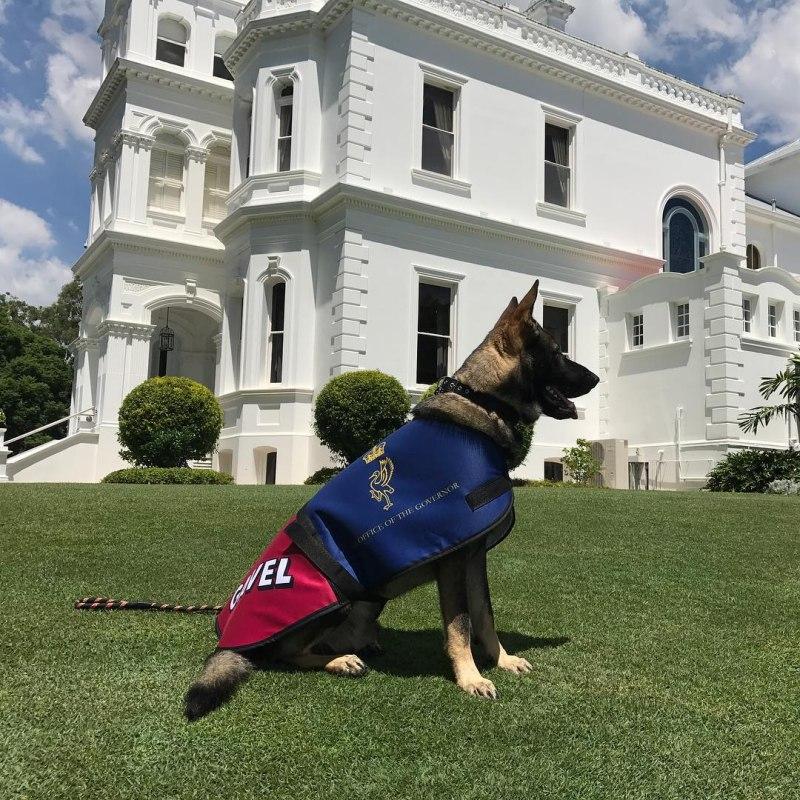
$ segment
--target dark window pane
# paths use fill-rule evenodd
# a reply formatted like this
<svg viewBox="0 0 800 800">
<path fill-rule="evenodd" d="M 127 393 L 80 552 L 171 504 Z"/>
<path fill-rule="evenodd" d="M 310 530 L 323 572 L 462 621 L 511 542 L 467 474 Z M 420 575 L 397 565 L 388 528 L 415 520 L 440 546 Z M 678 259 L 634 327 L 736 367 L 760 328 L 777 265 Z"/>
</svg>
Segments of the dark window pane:
<svg viewBox="0 0 800 800">
<path fill-rule="evenodd" d="M 450 320 L 451 290 L 447 287 L 429 284 L 421 283 L 419 287 L 419 300 L 418 331 L 426 333 L 432 333 L 444 336 L 450 336 Z"/>
<path fill-rule="evenodd" d="M 277 333 L 272 335 L 271 348 L 270 383 L 282 383 L 283 344 L 284 340 L 284 333 Z"/>
<path fill-rule="evenodd" d="M 186 48 L 185 45 L 172 42 L 160 38 L 157 39 L 156 60 L 183 67 L 184 65 Z"/>
<path fill-rule="evenodd" d="M 545 163 L 545 202 L 558 206 L 569 207 L 570 199 L 569 191 L 570 185 L 570 168 L 560 166 L 553 164 Z"/>
<path fill-rule="evenodd" d="M 683 213 L 674 213 L 670 219 L 668 236 L 669 244 L 669 268 L 670 272 L 685 273 L 693 272 L 696 268 L 695 253 L 695 230 L 689 217 Z"/>
<path fill-rule="evenodd" d="M 417 384 L 432 384 L 448 374 L 448 358 L 449 340 L 442 337 L 430 336 L 423 334 L 418 334 L 417 368 Z"/>
<path fill-rule="evenodd" d="M 550 334 L 559 346 L 562 352 L 569 353 L 569 309 L 545 305 L 543 309 L 543 327 L 546 332 Z"/>
<path fill-rule="evenodd" d="M 289 84 L 284 86 L 280 94 L 281 97 L 286 97 L 293 96 L 293 84 Z"/>
<path fill-rule="evenodd" d="M 425 84 L 424 88 L 423 111 L 423 124 L 444 131 L 453 132 L 454 92 L 437 86 Z"/>
<path fill-rule="evenodd" d="M 272 289 L 271 321 L 271 329 L 273 332 L 278 331 L 284 331 L 285 294 L 286 284 L 282 282 L 275 284 Z"/>
<path fill-rule="evenodd" d="M 549 124 L 545 125 L 545 160 L 558 165 L 569 166 L 569 130 Z"/>
<path fill-rule="evenodd" d="M 216 77 L 226 80 L 232 81 L 233 77 L 226 66 L 222 56 L 220 55 L 215 55 L 214 59 L 213 74 Z"/>
<path fill-rule="evenodd" d="M 423 169 L 452 177 L 452 157 L 454 141 L 454 134 L 441 132 L 423 126 L 422 156 L 421 165 Z"/>
<path fill-rule="evenodd" d="M 293 108 L 292 104 L 280 105 L 280 113 L 279 136 L 283 137 L 286 136 L 290 136 L 292 132 L 292 126 Z"/>
<path fill-rule="evenodd" d="M 278 140 L 278 172 L 284 172 L 289 171 L 291 167 L 291 137 L 283 138 Z"/>
</svg>

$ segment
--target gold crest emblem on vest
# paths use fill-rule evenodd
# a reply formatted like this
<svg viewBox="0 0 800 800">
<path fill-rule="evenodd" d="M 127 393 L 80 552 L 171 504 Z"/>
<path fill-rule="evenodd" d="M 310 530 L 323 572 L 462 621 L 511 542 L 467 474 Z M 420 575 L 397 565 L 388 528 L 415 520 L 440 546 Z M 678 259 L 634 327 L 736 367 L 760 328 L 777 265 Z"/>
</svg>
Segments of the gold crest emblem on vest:
<svg viewBox="0 0 800 800">
<path fill-rule="evenodd" d="M 383 510 L 388 511 L 393 505 L 391 496 L 394 492 L 394 488 L 390 485 L 394 472 L 394 465 L 390 457 L 383 457 L 378 463 L 378 468 L 370 475 L 370 495 L 375 501 L 384 503 Z"/>
</svg>

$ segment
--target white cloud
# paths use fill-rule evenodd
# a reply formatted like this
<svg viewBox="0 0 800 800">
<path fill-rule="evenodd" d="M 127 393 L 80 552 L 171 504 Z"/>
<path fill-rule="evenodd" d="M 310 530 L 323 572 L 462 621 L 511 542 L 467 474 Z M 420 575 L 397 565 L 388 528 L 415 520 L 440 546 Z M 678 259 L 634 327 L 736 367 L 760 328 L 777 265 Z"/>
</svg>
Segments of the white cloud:
<svg viewBox="0 0 800 800">
<path fill-rule="evenodd" d="M 52 254 L 55 241 L 48 223 L 36 213 L 0 198 L 0 218 L 4 222 L 0 226 L 0 288 L 35 304 L 47 304 L 54 300 L 59 290 L 73 276 L 66 264 Z"/>
<path fill-rule="evenodd" d="M 7 11 L 11 4 L 11 0 L 0 0 L 0 24 L 4 24 L 7 20 Z"/>
<path fill-rule="evenodd" d="M 82 124 L 82 117 L 100 83 L 100 50 L 93 33 L 103 15 L 103 0 L 51 0 L 49 16 L 45 17 L 40 26 L 41 37 L 50 49 L 45 68 L 46 87 L 44 96 L 38 103 L 23 105 L 17 97 L 9 96 L 0 100 L 0 141 L 19 158 L 28 163 L 42 163 L 43 159 L 32 142 L 35 137 L 47 136 L 63 147 L 75 142 L 90 142 L 93 134 Z M 7 0 L 0 0 L 0 13 L 2 11 Z M 8 61 L 0 53 L 0 64 Z"/>
<path fill-rule="evenodd" d="M 779 8 L 765 7 L 751 22 L 748 49 L 734 63 L 720 66 L 709 77 L 709 82 L 721 91 L 735 94 L 746 100 L 745 121 L 749 126 L 758 128 L 764 139 L 775 145 L 800 136 L 800 58 L 797 47 L 797 34 L 800 29 L 800 0 L 789 0 Z"/>
<path fill-rule="evenodd" d="M 748 29 L 746 14 L 731 0 L 674 0 L 666 0 L 666 12 L 662 23 L 659 28 L 659 37 L 665 39 L 675 35 L 687 40 L 694 40 L 704 38 L 732 40 L 738 40 L 747 35 Z"/>
<path fill-rule="evenodd" d="M 649 34 L 645 22 L 631 5 L 623 0 L 571 0 L 576 8 L 568 23 L 568 32 L 585 40 L 596 43 L 619 52 L 631 51 L 643 56 L 649 55 L 654 49 L 655 43 Z"/>
</svg>

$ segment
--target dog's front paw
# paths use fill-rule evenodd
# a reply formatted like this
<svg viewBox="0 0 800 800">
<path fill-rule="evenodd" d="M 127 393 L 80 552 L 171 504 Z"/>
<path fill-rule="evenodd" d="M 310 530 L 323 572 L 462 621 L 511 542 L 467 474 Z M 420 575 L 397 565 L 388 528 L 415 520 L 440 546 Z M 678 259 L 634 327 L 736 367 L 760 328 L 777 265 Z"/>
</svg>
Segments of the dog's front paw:
<svg viewBox="0 0 800 800">
<path fill-rule="evenodd" d="M 489 680 L 479 676 L 473 679 L 466 679 L 459 682 L 459 687 L 464 691 L 471 695 L 487 699 L 497 699 L 498 695 L 495 685 Z"/>
<path fill-rule="evenodd" d="M 356 655 L 351 654 L 337 657 L 331 660 L 325 667 L 326 671 L 339 676 L 358 677 L 364 675 L 367 671 L 367 665 Z"/>
<path fill-rule="evenodd" d="M 530 673 L 533 669 L 532 665 L 526 659 L 504 653 L 498 660 L 498 667 L 518 675 L 522 675 Z"/>
</svg>

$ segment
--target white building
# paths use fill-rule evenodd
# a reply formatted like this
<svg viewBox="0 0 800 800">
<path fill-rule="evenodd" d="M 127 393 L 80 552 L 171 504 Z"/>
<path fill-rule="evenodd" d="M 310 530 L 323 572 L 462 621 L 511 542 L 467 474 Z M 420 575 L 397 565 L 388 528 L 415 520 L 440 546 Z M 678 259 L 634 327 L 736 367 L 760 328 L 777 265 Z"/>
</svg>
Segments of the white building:
<svg viewBox="0 0 800 800">
<path fill-rule="evenodd" d="M 105 79 L 84 119 L 96 132 L 89 239 L 75 270 L 85 286 L 85 310 L 76 352 L 73 412 L 98 409 L 92 419 L 74 419 L 69 437 L 8 460 L 12 480 L 98 480 L 119 465 L 116 420 L 122 398 L 139 382 L 158 373 L 188 375 L 214 389 L 226 412 L 216 463 L 242 483 L 300 482 L 329 459 L 310 429 L 314 396 L 333 374 L 375 367 L 395 375 L 413 396 L 459 364 L 484 335 L 510 297 L 541 278 L 542 320 L 572 356 L 602 376 L 599 389 L 581 400 L 579 421 L 541 420 L 523 474 L 536 477 L 576 439 L 617 440 L 616 459 L 646 463 L 652 485 L 696 486 L 714 462 L 731 449 L 753 444 L 783 448 L 796 433 L 777 421 L 753 438 L 740 432 L 736 417 L 758 402 L 757 381 L 781 367 L 800 339 L 800 144 L 786 146 L 744 168 L 743 149 L 754 137 L 741 126 L 740 103 L 647 66 L 634 54 L 618 55 L 565 33 L 571 6 L 561 0 L 536 0 L 528 10 L 477 0 L 157 0 L 108 0 L 101 27 Z M 162 356 L 158 342 L 168 314 L 176 349 Z"/>
</svg>

